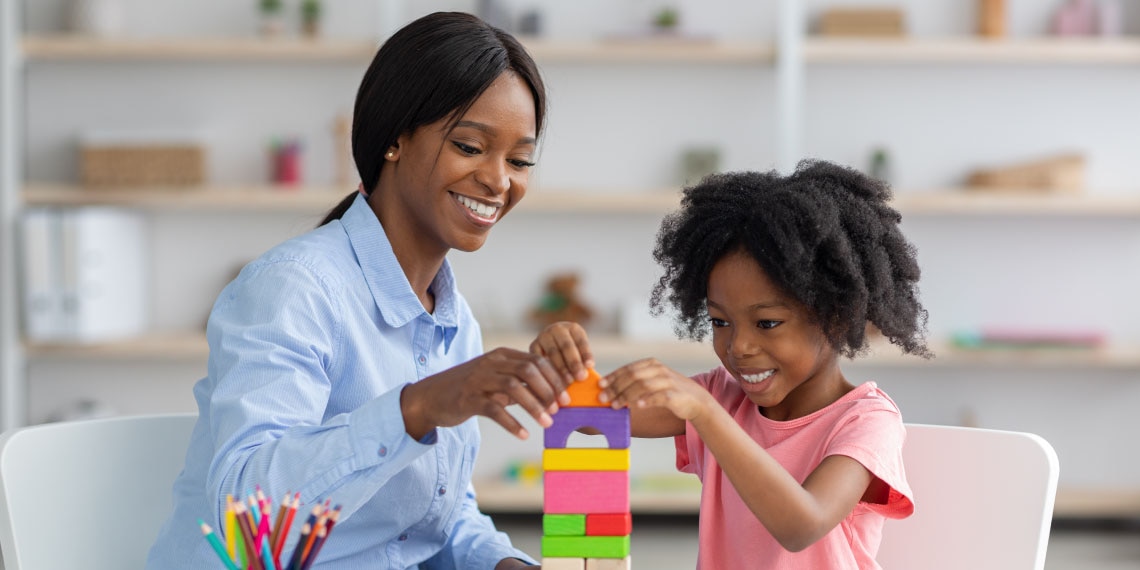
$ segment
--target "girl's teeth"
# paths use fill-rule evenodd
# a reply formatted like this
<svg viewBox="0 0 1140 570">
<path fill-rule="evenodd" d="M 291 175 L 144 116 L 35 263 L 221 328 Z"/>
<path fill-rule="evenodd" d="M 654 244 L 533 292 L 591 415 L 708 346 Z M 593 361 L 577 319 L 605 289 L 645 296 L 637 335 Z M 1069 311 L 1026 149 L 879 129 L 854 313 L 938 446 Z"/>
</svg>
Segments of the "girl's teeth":
<svg viewBox="0 0 1140 570">
<path fill-rule="evenodd" d="M 742 378 L 746 381 L 750 383 L 756 383 L 764 380 L 770 377 L 774 372 L 774 370 L 770 370 L 760 374 L 748 375 L 742 375 Z"/>
</svg>

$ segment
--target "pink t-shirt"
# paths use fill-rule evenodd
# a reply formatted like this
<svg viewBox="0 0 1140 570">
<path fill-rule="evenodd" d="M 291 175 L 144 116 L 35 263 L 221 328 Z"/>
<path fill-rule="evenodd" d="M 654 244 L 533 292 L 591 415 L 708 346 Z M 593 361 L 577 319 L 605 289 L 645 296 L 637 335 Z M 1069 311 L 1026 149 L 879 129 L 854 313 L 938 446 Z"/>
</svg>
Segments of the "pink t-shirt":
<svg viewBox="0 0 1140 570">
<path fill-rule="evenodd" d="M 872 382 L 862 384 L 828 406 L 809 415 L 789 421 L 773 421 L 763 416 L 725 369 L 721 367 L 693 378 L 712 394 L 744 429 L 801 484 L 826 456 L 839 454 L 853 458 L 891 487 L 886 505 L 861 503 L 830 532 L 798 554 L 785 550 L 750 511 L 690 423 L 686 434 L 675 437 L 678 470 L 698 475 L 702 482 L 699 534 L 698 569 L 712 570 L 729 569 L 801 570 L 880 569 L 875 559 L 880 543 L 882 526 L 886 518 L 904 518 L 913 513 L 912 494 L 905 477 L 901 454 L 905 431 L 897 405 Z"/>
</svg>

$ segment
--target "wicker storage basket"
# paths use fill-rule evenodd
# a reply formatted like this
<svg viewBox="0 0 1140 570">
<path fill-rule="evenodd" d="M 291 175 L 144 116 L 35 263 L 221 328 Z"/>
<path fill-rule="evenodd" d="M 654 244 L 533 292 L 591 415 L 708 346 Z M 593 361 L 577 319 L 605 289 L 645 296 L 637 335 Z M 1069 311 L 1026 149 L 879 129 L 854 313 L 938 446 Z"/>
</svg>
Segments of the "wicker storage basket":
<svg viewBox="0 0 1140 570">
<path fill-rule="evenodd" d="M 176 143 L 132 144 L 88 144 L 80 147 L 81 177 L 83 186 L 93 188 L 116 188 L 150 186 L 194 186 L 203 184 L 205 180 L 205 150 L 201 145 Z"/>
</svg>

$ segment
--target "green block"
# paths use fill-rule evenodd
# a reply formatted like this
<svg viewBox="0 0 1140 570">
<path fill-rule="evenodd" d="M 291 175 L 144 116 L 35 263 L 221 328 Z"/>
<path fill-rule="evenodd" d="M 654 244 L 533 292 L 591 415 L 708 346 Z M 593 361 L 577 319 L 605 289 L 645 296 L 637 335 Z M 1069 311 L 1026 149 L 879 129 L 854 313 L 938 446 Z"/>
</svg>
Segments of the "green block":
<svg viewBox="0 0 1140 570">
<path fill-rule="evenodd" d="M 630 536 L 542 536 L 542 557 L 590 558 L 624 558 L 630 554 Z"/>
<path fill-rule="evenodd" d="M 543 519 L 543 534 L 547 536 L 586 536 L 586 514 L 544 514 Z"/>
</svg>

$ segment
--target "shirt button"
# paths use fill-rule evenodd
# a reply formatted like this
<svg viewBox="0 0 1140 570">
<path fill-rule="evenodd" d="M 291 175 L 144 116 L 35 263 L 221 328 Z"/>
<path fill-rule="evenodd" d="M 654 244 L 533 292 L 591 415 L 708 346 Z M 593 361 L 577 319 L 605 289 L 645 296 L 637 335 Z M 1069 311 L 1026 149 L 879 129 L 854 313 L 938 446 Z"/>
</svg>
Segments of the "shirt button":
<svg viewBox="0 0 1140 570">
<path fill-rule="evenodd" d="M 400 541 L 405 541 L 408 539 L 408 535 L 407 534 L 403 534 L 398 537 L 399 542 Z"/>
<path fill-rule="evenodd" d="M 426 362 L 426 357 L 422 355 L 420 355 L 418 361 L 422 364 Z"/>
<path fill-rule="evenodd" d="M 446 486 L 441 486 L 438 491 L 438 494 L 441 495 L 441 496 L 446 494 L 447 490 Z"/>
<path fill-rule="evenodd" d="M 388 451 L 386 447 L 382 445 L 378 450 L 378 455 L 381 457 L 385 457 Z"/>
</svg>

